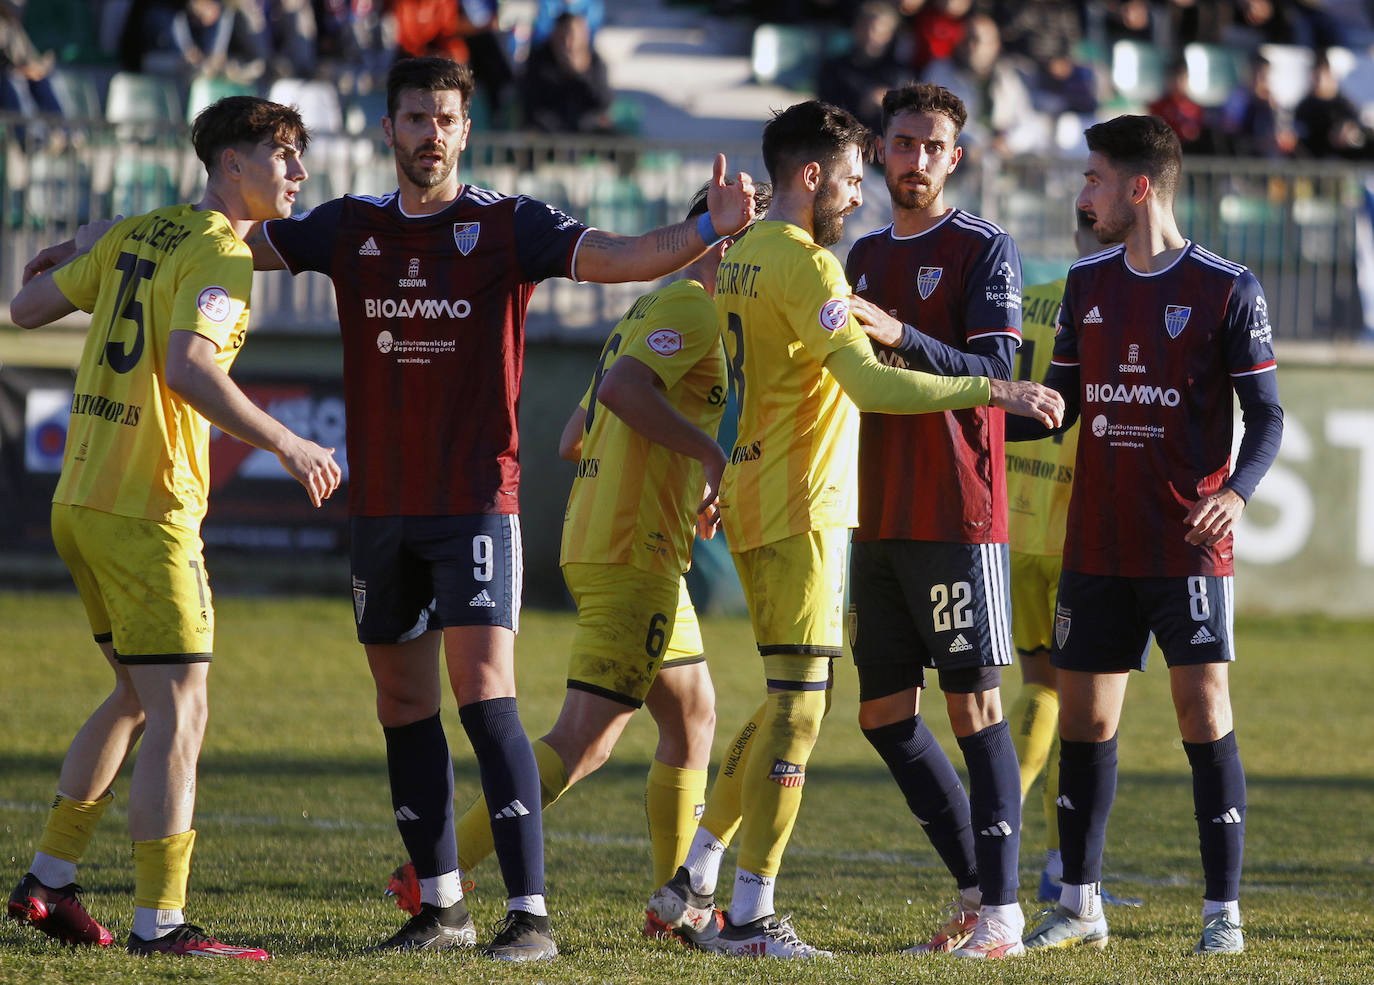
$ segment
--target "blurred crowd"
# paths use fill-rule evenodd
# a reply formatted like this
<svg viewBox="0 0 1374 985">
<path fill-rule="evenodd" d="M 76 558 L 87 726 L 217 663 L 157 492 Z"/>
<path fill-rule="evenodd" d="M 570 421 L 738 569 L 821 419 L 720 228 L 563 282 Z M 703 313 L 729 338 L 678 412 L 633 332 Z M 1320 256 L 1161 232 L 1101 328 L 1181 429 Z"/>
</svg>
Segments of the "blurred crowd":
<svg viewBox="0 0 1374 985">
<path fill-rule="evenodd" d="M 971 112 L 965 142 L 972 152 L 1040 153 L 1077 137 L 1096 115 L 1148 110 L 1169 120 L 1190 152 L 1266 157 L 1363 158 L 1374 156 L 1374 109 L 1351 95 L 1354 70 L 1374 98 L 1374 0 L 864 0 L 697 0 L 715 14 L 765 23 L 808 26 L 819 40 L 812 87 L 819 97 L 845 106 L 876 127 L 882 92 L 912 79 L 935 81 L 960 94 Z M 36 115 L 69 112 L 51 76 L 58 63 L 43 42 L 75 23 L 96 25 L 95 56 L 111 68 L 175 78 L 184 89 L 196 78 L 216 78 L 265 92 L 275 79 L 327 79 L 344 99 L 378 91 L 390 63 L 403 55 L 440 54 L 471 64 L 479 87 L 474 109 L 483 126 L 560 133 L 615 133 L 617 103 L 594 38 L 605 17 L 604 0 L 536 0 L 531 18 L 503 26 L 498 0 L 0 0 L 0 109 Z M 1232 60 L 1232 87 L 1200 99 L 1192 51 Z M 1116 76 L 1122 45 L 1156 70 L 1158 85 L 1130 91 Z M 1305 58 L 1272 61 L 1274 47 L 1305 52 Z"/>
<path fill-rule="evenodd" d="M 879 121 L 881 93 L 911 79 L 938 82 L 959 94 L 971 111 L 965 143 L 1006 153 L 1039 152 L 1054 146 L 1065 113 L 1072 125 L 1061 130 L 1072 141 L 1095 116 L 1145 110 L 1167 119 L 1189 152 L 1255 157 L 1374 158 L 1374 137 L 1366 123 L 1374 109 L 1344 92 L 1341 79 L 1358 67 L 1368 71 L 1374 35 L 1374 3 L 1362 0 L 882 0 L 851 4 L 833 0 L 766 0 L 747 4 L 717 0 L 720 12 L 748 7 L 757 17 L 810 23 L 827 32 L 849 26 L 850 48 L 823 61 L 814 79 L 818 96 L 851 109 L 874 126 Z M 1199 99 L 1189 69 L 1209 58 L 1226 60 L 1235 83 L 1215 99 Z M 1128 81 L 1157 68 L 1157 86 L 1122 84 L 1116 68 L 1124 58 Z M 1277 73 L 1283 73 L 1284 91 L 1306 93 L 1292 103 L 1278 97 Z M 1374 73 L 1359 80 L 1374 97 Z M 1277 65 L 1265 52 L 1287 55 Z"/>
<path fill-rule="evenodd" d="M 472 108 L 494 124 L 554 132 L 610 132 L 613 96 L 605 66 L 591 42 L 605 15 L 602 0 L 538 0 L 532 21 L 502 31 L 498 0 L 59 0 L 60 12 L 47 0 L 0 0 L 0 110 L 26 113 L 64 113 L 61 89 L 51 83 L 56 60 L 34 40 L 53 33 L 53 21 L 66 14 L 98 27 L 97 51 L 83 53 L 86 60 L 114 69 L 175 78 L 185 90 L 196 78 L 213 78 L 265 92 L 275 79 L 328 80 L 336 85 L 342 98 L 379 91 L 390 63 L 403 56 L 442 55 L 471 65 L 477 80 L 480 105 Z"/>
</svg>

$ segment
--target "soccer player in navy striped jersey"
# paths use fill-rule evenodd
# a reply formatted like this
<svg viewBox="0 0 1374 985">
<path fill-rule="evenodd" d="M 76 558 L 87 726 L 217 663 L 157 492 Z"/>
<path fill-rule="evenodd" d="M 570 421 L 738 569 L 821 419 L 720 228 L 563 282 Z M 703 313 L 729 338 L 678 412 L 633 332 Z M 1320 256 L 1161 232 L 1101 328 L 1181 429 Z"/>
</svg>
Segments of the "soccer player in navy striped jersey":
<svg viewBox="0 0 1374 985">
<path fill-rule="evenodd" d="M 1069 410 L 1062 428 L 1083 415 L 1054 626 L 1053 662 L 1058 670 L 1061 746 L 1058 815 L 1064 874 L 1060 904 L 1025 938 L 1028 948 L 1104 946 L 1109 938 L 1100 895 L 1103 846 L 1116 783 L 1116 736 L 1130 670 L 1144 670 L 1151 632 L 1165 656 L 1183 746 L 1189 759 L 1205 886 L 1198 954 L 1235 953 L 1244 949 L 1238 901 L 1246 810 L 1246 790 L 1229 697 L 1229 667 L 1233 659 L 1233 527 L 1250 495 L 1277 453 L 1283 427 L 1266 299 L 1252 272 L 1183 238 L 1172 212 L 1183 160 L 1176 134 L 1158 117 L 1122 116 L 1087 128 L 1088 161 L 1078 207 L 1092 216 L 1098 240 L 1113 247 L 1078 261 L 1068 273 L 1048 383 L 1064 395 Z M 1233 469 L 1231 464 L 1233 392 L 1242 406 L 1243 434 Z M 1009 436 L 1043 437 L 1044 429 L 1015 427 Z"/>
<path fill-rule="evenodd" d="M 906 797 L 908 804 L 955 880 L 959 892 L 948 920 L 931 939 L 908 950 L 913 954 L 951 952 L 965 958 L 1003 958 L 1021 953 L 1024 918 L 1017 900 L 1020 820 L 1020 770 L 1000 699 L 1000 668 L 1012 662 L 1007 508 L 1002 410 L 979 407 L 917 416 L 862 414 L 859 447 L 859 520 L 851 555 L 851 644 L 859 673 L 861 726 Z M 961 100 L 942 86 L 920 83 L 889 91 L 883 99 L 883 132 L 879 150 L 893 209 L 893 223 L 857 241 L 849 255 L 845 273 L 854 288 L 853 311 L 888 363 L 945 375 L 1009 379 L 1021 324 L 1021 262 L 1012 238 L 996 225 L 945 203 L 944 185 L 963 157 L 957 142 L 967 114 Z M 969 771 L 971 792 L 966 796 L 952 764 L 919 714 L 926 667 L 937 667 L 949 719 Z"/>
<path fill-rule="evenodd" d="M 334 282 L 344 357 L 353 598 L 358 629 L 376 685 L 395 816 L 421 885 L 421 911 L 378 947 L 399 950 L 473 946 L 477 934 L 462 899 L 453 820 L 453 775 L 447 740 L 439 719 L 441 644 L 463 727 L 474 748 L 508 898 L 507 918 L 484 953 L 513 962 L 550 959 L 557 953 L 546 911 L 539 769 L 516 709 L 514 659 L 521 576 L 517 415 L 526 306 L 538 281 L 557 276 L 600 282 L 650 281 L 695 260 L 713 242 L 744 227 L 752 217 L 752 180 L 744 174 L 726 188 L 724 157 L 717 158 L 707 215 L 631 238 L 595 230 L 542 202 L 470 186 L 459 179 L 458 160 L 468 141 L 473 83 L 469 68 L 439 57 L 399 60 L 388 74 L 388 113 L 381 126 L 396 163 L 398 190 L 382 199 L 348 195 L 249 235 L 257 268 L 324 271 Z"/>
</svg>

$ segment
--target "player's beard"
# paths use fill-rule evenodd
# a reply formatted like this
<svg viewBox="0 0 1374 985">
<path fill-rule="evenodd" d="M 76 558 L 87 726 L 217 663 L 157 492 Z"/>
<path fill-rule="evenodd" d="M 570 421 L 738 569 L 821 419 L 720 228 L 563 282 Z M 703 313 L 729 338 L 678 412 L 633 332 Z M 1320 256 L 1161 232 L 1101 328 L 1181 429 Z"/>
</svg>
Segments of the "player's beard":
<svg viewBox="0 0 1374 985">
<path fill-rule="evenodd" d="M 846 211 L 832 198 L 828 200 L 824 197 L 829 192 L 829 182 L 825 181 L 815 194 L 813 201 L 813 239 L 819 246 L 828 247 L 839 242 L 843 235 L 843 228 Z"/>
<path fill-rule="evenodd" d="M 437 145 L 427 142 L 419 145 L 412 150 L 407 150 L 398 143 L 395 147 L 395 156 L 399 167 L 408 180 L 419 188 L 432 188 L 443 184 L 451 175 L 456 164 L 456 154 L 444 156 L 438 166 L 427 169 L 420 166 L 416 158 L 423 153 L 432 153 L 446 154 Z"/>
<path fill-rule="evenodd" d="M 1135 215 L 1130 209 L 1124 207 L 1096 215 L 1093 230 L 1094 234 L 1101 245 L 1107 246 L 1124 242 L 1135 226 Z"/>
<path fill-rule="evenodd" d="M 895 209 L 906 211 L 922 211 L 928 208 L 942 192 L 944 185 L 943 179 L 938 183 L 926 176 L 928 183 L 924 188 L 912 188 L 901 184 L 905 179 L 917 176 L 917 172 L 910 172 L 896 177 L 884 177 Z"/>
</svg>

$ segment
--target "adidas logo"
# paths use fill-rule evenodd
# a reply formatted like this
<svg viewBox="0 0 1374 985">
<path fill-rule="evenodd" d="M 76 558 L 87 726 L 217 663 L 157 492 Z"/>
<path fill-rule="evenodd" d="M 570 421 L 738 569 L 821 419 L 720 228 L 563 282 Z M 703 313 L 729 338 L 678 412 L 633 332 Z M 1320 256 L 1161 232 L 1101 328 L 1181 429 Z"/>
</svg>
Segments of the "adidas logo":
<svg viewBox="0 0 1374 985">
<path fill-rule="evenodd" d="M 369 236 L 365 243 L 358 249 L 358 254 L 362 256 L 380 256 L 381 252 L 377 245 L 374 237 Z"/>
<path fill-rule="evenodd" d="M 996 824 L 987 828 L 980 830 L 979 834 L 990 837 L 1008 837 L 1013 833 L 1013 829 L 1006 820 L 999 820 Z"/>
<path fill-rule="evenodd" d="M 395 811 L 395 816 L 398 821 L 414 821 L 419 820 L 419 816 L 407 806 L 404 805 Z"/>
<path fill-rule="evenodd" d="M 1243 820 L 1238 811 L 1235 807 L 1231 807 L 1220 816 L 1211 819 L 1211 823 L 1216 824 L 1240 824 Z"/>
<path fill-rule="evenodd" d="M 1208 630 L 1206 626 L 1201 626 L 1193 636 L 1190 641 L 1191 645 L 1195 645 L 1218 642 L 1216 637 Z"/>
<path fill-rule="evenodd" d="M 487 591 L 484 589 L 471 599 L 469 603 L 469 607 L 480 607 L 495 608 L 496 604 Z"/>
<path fill-rule="evenodd" d="M 493 819 L 513 819 L 524 816 L 529 815 L 530 811 L 522 804 L 520 800 L 516 799 L 493 815 Z"/>
<path fill-rule="evenodd" d="M 1083 318 L 1083 324 L 1101 324 L 1103 320 L 1098 307 L 1095 304 Z"/>
<path fill-rule="evenodd" d="M 967 641 L 964 635 L 959 633 L 949 647 L 948 652 L 953 653 L 964 652 L 973 649 L 973 645 Z"/>
<path fill-rule="evenodd" d="M 860 278 L 854 289 L 855 293 L 857 293 L 867 289 L 866 274 L 861 274 Z"/>
<path fill-rule="evenodd" d="M 1060 794 L 1055 801 L 1056 805 L 1067 810 L 1078 810 L 1067 796 Z"/>
</svg>

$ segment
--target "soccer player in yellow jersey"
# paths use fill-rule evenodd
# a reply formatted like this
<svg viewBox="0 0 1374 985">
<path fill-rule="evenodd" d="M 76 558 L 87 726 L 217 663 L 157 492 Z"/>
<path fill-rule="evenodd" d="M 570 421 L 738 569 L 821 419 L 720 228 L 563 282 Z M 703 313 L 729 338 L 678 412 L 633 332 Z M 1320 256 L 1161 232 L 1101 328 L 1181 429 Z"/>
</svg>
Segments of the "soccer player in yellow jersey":
<svg viewBox="0 0 1374 985">
<path fill-rule="evenodd" d="M 1013 640 L 1018 652 L 1023 686 L 1008 716 L 1019 761 L 1023 802 L 1042 769 L 1045 773 L 1042 804 L 1047 822 L 1047 855 L 1037 894 L 1043 902 L 1058 902 L 1062 869 L 1058 840 L 1057 793 L 1058 698 L 1055 671 L 1050 661 L 1053 622 L 1078 436 L 1077 423 L 1061 435 L 1006 445 L 1008 491 Z M 1018 378 L 1043 380 L 1049 368 L 1065 280 L 1061 279 L 1024 288 L 1022 338 L 1016 365 Z M 1101 248 L 1092 232 L 1093 219 L 1076 209 L 1075 247 L 1080 258 Z M 1140 899 L 1113 896 L 1104 890 L 1101 897 L 1106 904 L 1138 906 Z"/>
<path fill-rule="evenodd" d="M 115 776 L 141 736 L 130 788 L 128 813 L 134 860 L 134 915 L 128 952 L 267 960 L 261 948 L 228 946 L 186 921 L 183 912 L 192 846 L 196 766 L 206 721 L 206 683 L 213 645 L 213 612 L 198 530 L 206 508 L 210 425 L 275 454 L 317 506 L 337 489 L 342 475 L 329 450 L 298 436 L 255 406 L 227 375 L 247 331 L 253 260 L 243 238 L 253 221 L 288 215 L 305 172 L 300 157 L 309 136 L 295 110 L 254 97 L 229 97 L 208 107 L 196 118 L 191 138 L 209 176 L 199 204 L 171 206 L 116 223 L 103 234 L 84 226 L 75 242 L 48 249 L 25 268 L 29 278 L 10 306 L 13 322 L 31 329 L 81 309 L 93 315 L 76 380 L 64 462 L 51 513 L 54 541 L 76 584 L 98 646 L 115 673 L 114 689 L 79 731 L 64 759 L 57 794 L 33 862 L 7 903 L 10 915 L 68 943 L 107 946 L 113 936 L 86 913 L 74 884 L 76 869 L 100 816 L 112 801 Z M 57 252 L 76 255 L 51 273 L 38 273 Z"/>
<path fill-rule="evenodd" d="M 648 779 L 646 797 L 656 887 L 671 876 L 684 857 L 703 804 L 715 720 L 713 691 L 694 609 L 682 576 L 690 566 L 694 527 L 712 537 L 719 519 L 715 499 L 727 460 L 715 437 L 727 400 L 726 366 L 712 301 L 720 257 L 731 240 L 726 238 L 684 270 L 684 277 L 635 301 L 608 337 L 589 388 L 563 430 L 559 454 L 578 465 L 564 521 L 561 560 L 564 576 L 579 610 L 563 708 L 553 728 L 533 745 L 539 768 L 542 806 L 548 808 L 571 786 L 604 764 L 636 708 L 647 705 L 661 736 Z M 460 868 L 468 871 L 494 850 L 488 802 L 480 797 L 456 823 Z M 706 214 L 705 188 L 691 203 L 688 219 Z M 755 185 L 755 209 L 767 209 L 768 187 Z M 650 919 L 645 933 L 669 933 Z"/>
<path fill-rule="evenodd" d="M 859 410 L 907 414 L 991 404 L 1044 420 L 1058 419 L 1063 405 L 1038 386 L 977 377 L 938 377 L 881 365 L 849 308 L 850 289 L 838 260 L 826 248 L 840 240 L 844 218 L 862 203 L 860 184 L 872 136 L 849 112 L 810 100 L 779 113 L 763 130 L 763 156 L 775 189 L 771 211 L 723 259 L 717 281 L 716 305 L 740 412 L 739 429 L 721 492 L 722 521 L 745 591 L 767 686 L 764 709 L 739 768 L 718 778 L 683 867 L 650 898 L 650 911 L 669 926 L 694 925 L 712 910 L 722 853 L 738 827 L 742 847 L 728 917 L 718 935 L 701 945 L 717 953 L 798 958 L 829 955 L 807 944 L 774 912 L 773 885 L 799 807 L 808 759 L 828 704 L 831 660 L 842 652 L 841 607 L 848 530 L 856 524 L 856 461 Z"/>
</svg>

